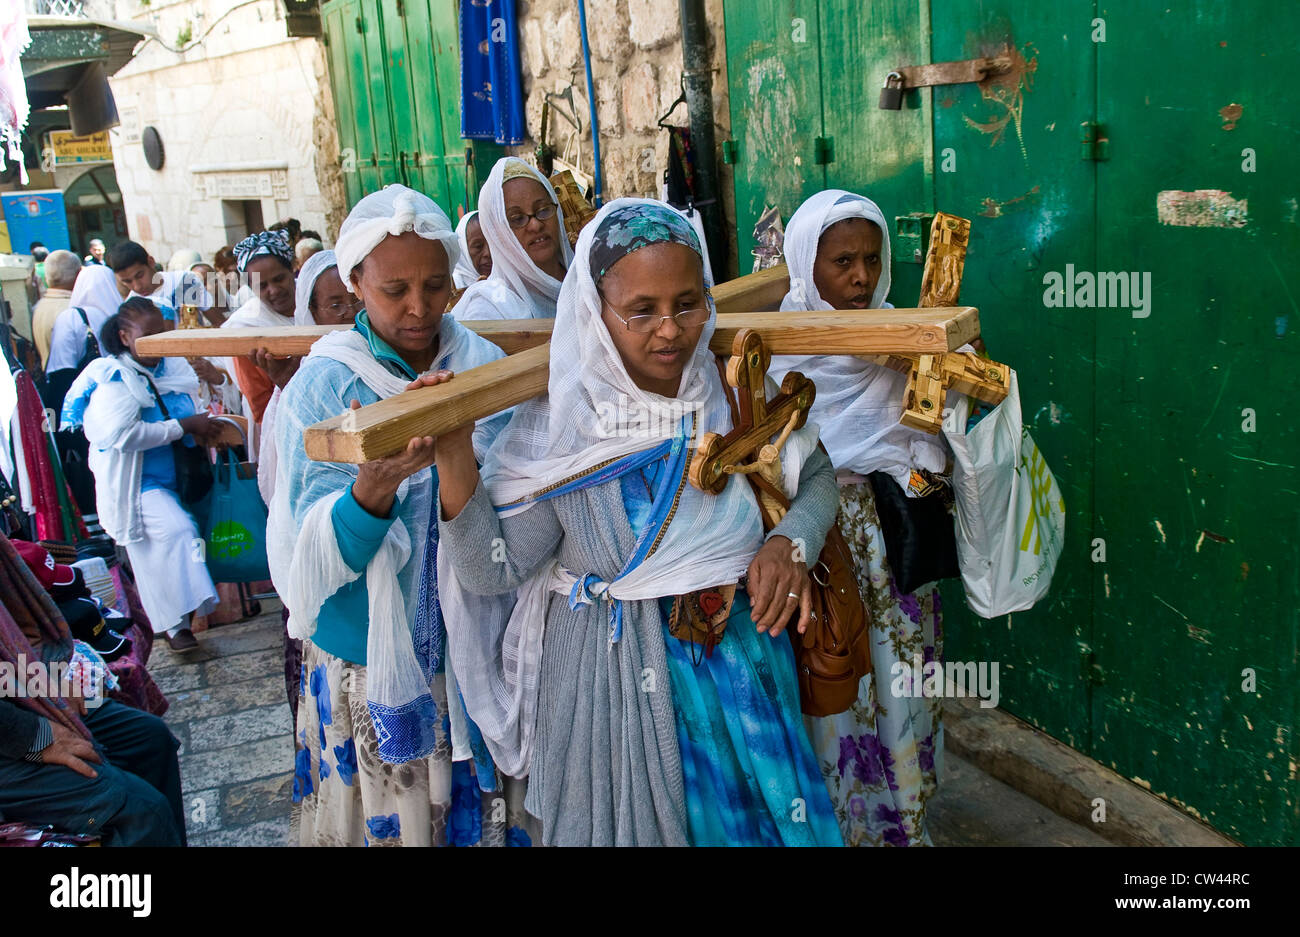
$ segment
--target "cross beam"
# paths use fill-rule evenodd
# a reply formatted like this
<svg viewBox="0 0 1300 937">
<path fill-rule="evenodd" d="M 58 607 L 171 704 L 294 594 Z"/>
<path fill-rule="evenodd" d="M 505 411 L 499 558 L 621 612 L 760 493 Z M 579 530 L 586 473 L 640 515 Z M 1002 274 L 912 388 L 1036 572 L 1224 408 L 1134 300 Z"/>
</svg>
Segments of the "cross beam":
<svg viewBox="0 0 1300 937">
<path fill-rule="evenodd" d="M 289 326 L 258 329 L 208 328 L 175 330 L 139 339 L 136 349 L 145 356 L 247 356 L 261 347 L 278 356 L 305 356 L 316 340 L 332 331 L 350 328 L 346 325 L 321 326 Z M 776 309 L 788 289 L 788 275 L 784 264 L 713 287 L 712 292 L 719 315 Z M 508 354 L 514 354 L 549 341 L 553 320 L 545 319 L 467 321 L 463 323 L 495 343 Z M 726 342 L 728 354 L 734 330 Z"/>
<path fill-rule="evenodd" d="M 395 454 L 414 436 L 436 436 L 463 424 L 486 417 L 545 392 L 549 373 L 549 346 L 548 342 L 463 373 L 448 383 L 409 391 L 308 427 L 303 434 L 307 456 L 318 461 L 362 463 Z M 753 330 L 770 354 L 872 354 L 889 352 L 944 353 L 978 337 L 978 311 L 972 307 L 846 311 L 793 316 L 787 313 L 732 313 L 720 321 L 709 347 L 717 354 L 730 355 L 737 335 L 744 329 Z"/>
</svg>

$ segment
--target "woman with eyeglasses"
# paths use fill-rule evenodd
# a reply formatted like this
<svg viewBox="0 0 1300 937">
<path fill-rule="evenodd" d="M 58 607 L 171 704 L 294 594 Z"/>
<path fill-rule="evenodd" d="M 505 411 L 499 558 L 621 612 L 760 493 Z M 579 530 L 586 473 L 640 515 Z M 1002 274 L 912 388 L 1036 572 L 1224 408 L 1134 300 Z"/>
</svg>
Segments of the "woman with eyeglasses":
<svg viewBox="0 0 1300 937">
<path fill-rule="evenodd" d="M 480 193 L 478 219 L 490 250 L 492 265 L 489 277 L 471 284 L 454 308 L 459 320 L 545 318 L 554 318 L 561 283 L 573 258 L 556 193 L 547 179 L 529 164 L 513 156 L 498 160 Z"/>
<path fill-rule="evenodd" d="M 548 394 L 521 404 L 484 459 L 481 476 L 467 427 L 440 436 L 435 445 L 441 512 L 438 582 L 448 626 L 450 656 L 466 706 L 502 770 L 530 777 L 526 809 L 541 820 L 543 843 L 559 845 L 842 845 L 838 824 L 802 720 L 793 653 L 785 625 L 805 628 L 811 616 L 809 579 L 794 543 L 816 556 L 839 507 L 832 469 L 812 426 L 793 432 L 784 449 L 792 506 L 782 523 L 765 536 L 751 487 L 734 475 L 720 495 L 702 493 L 687 482 L 690 453 L 706 433 L 731 430 L 731 408 L 708 342 L 716 319 L 696 233 L 685 219 L 661 202 L 621 198 L 605 206 L 583 230 L 559 300 L 551 350 Z"/>
</svg>

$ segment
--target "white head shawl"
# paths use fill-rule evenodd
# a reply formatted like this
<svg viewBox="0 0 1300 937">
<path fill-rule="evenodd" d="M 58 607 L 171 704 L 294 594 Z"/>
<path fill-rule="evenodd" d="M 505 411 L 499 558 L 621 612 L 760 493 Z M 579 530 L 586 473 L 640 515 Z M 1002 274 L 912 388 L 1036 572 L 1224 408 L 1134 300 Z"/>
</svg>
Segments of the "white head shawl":
<svg viewBox="0 0 1300 937">
<path fill-rule="evenodd" d="M 269 506 L 272 502 L 278 464 L 278 455 L 274 425 L 282 390 L 278 386 L 273 389 L 271 397 L 263 413 L 260 441 L 257 463 L 257 482 L 264 501 Z M 321 275 L 337 265 L 333 251 L 324 250 L 311 255 L 300 269 L 296 279 L 294 326 L 309 326 L 317 324 L 311 311 L 310 304 L 315 285 Z"/>
<path fill-rule="evenodd" d="M 355 293 L 350 277 L 352 271 L 384 238 L 414 231 L 419 237 L 440 242 L 447 255 L 449 272 L 455 268 L 460 252 L 458 239 L 445 212 L 426 195 L 399 184 L 392 184 L 361 199 L 353 208 L 343 223 L 334 249 L 339 275 L 346 288 Z"/>
<path fill-rule="evenodd" d="M 550 182 L 532 166 L 515 157 L 505 157 L 496 163 L 479 195 L 479 221 L 492 255 L 493 265 L 491 274 L 484 280 L 470 287 L 455 308 L 459 319 L 499 318 L 549 318 L 556 315 L 556 306 L 562 283 L 540 269 L 530 258 L 507 222 L 503 188 L 507 178 L 532 178 L 542 186 L 556 207 L 561 257 L 567 271 L 572 265 L 574 252 L 569 244 L 559 200 Z"/>
<path fill-rule="evenodd" d="M 335 253 L 329 250 L 322 250 L 311 255 L 298 271 L 295 290 L 295 302 L 294 324 L 298 326 L 317 325 L 311 310 L 310 305 L 314 288 L 319 277 L 338 264 Z"/>
<path fill-rule="evenodd" d="M 468 244 L 467 233 L 469 224 L 478 214 L 477 210 L 468 213 L 461 218 L 457 225 L 456 230 L 460 252 L 453 274 L 454 285 L 458 289 L 463 289 L 478 280 L 480 275 L 472 259 Z"/>
<path fill-rule="evenodd" d="M 652 200 L 622 198 L 607 204 L 583 230 L 560 294 L 551 346 L 548 394 L 521 404 L 484 459 L 482 478 L 494 504 L 507 505 L 599 464 L 650 448 L 665 439 L 611 426 L 619 413 L 649 413 L 649 424 L 673 432 L 685 414 L 686 432 L 691 431 L 691 413 L 697 416 L 693 446 L 708 432 L 726 433 L 732 426 L 731 414 L 709 346 L 717 318 L 711 296 L 707 299 L 711 314 L 682 377 L 678 397 L 671 399 L 637 387 L 630 377 L 601 317 L 602 305 L 588 261 L 594 236 L 608 214 L 633 205 L 669 206 Z M 444 553 L 439 562 L 440 596 L 448 623 L 448 648 L 469 714 L 481 731 L 499 768 L 515 777 L 527 772 L 531 757 L 543 628 L 549 591 L 568 593 L 584 570 L 568 571 L 552 561 L 518 591 L 517 602 L 488 607 L 465 596 Z M 738 581 L 762 543 L 763 533 L 758 508 L 747 482 L 734 476 L 720 495 L 705 494 L 687 483 L 682 486 L 677 507 L 655 551 L 635 569 L 611 582 L 596 582 L 589 592 L 624 600 L 645 600 Z M 817 444 L 817 428 L 810 424 L 793 434 L 782 453 L 787 494 L 793 496 L 803 462 Z M 519 513 L 532 505 L 525 503 L 505 513 Z M 469 620 L 474 627 L 456 627 Z"/>
<path fill-rule="evenodd" d="M 939 473 L 945 467 L 947 455 L 940 438 L 900 424 L 906 377 L 853 356 L 773 356 L 770 376 L 779 382 L 787 371 L 797 371 L 813 381 L 818 389 L 810 417 L 820 425 L 821 438 L 836 468 L 866 475 L 879 469 L 894 477 L 906 492 L 913 467 Z M 882 232 L 881 271 L 869 308 L 893 308 L 886 300 L 891 283 L 889 225 L 874 201 L 837 188 L 814 194 L 799 207 L 786 227 L 784 252 L 790 273 L 791 288 L 781 303 L 781 311 L 812 311 L 833 309 L 818 293 L 814 278 L 814 265 L 821 236 L 830 225 L 849 218 L 863 218 L 875 224 Z"/>
<path fill-rule="evenodd" d="M 115 274 L 110 268 L 102 265 L 91 265 L 82 268 L 78 274 L 70 295 L 69 306 L 87 309 L 97 309 L 105 316 L 115 315 L 123 301 Z"/>
</svg>

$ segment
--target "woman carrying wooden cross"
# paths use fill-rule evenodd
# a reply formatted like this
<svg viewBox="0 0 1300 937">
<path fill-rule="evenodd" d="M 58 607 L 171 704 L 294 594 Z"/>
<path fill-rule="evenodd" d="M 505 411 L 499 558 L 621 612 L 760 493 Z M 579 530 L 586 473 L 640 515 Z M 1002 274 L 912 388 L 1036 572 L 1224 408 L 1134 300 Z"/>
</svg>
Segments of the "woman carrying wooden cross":
<svg viewBox="0 0 1300 937">
<path fill-rule="evenodd" d="M 797 371 L 814 382 L 818 391 L 810 415 L 836 468 L 840 494 L 840 526 L 857 564 L 860 591 L 871 620 L 873 671 L 861 679 L 857 702 L 846 712 L 808 720 L 808 728 L 826 777 L 847 845 L 894 845 L 929 844 L 924 809 L 936 786 L 936 759 L 942 756 L 941 699 L 893 695 L 901 662 L 911 671 L 918 661 L 942 661 L 941 599 L 935 582 L 901 594 L 885 555 L 885 544 L 869 474 L 881 483 L 908 488 L 914 471 L 943 472 L 950 456 L 942 438 L 899 424 L 906 380 L 903 375 L 852 356 L 776 356 L 771 363 L 770 375 L 779 382 L 787 371 Z M 888 224 L 874 201 L 842 190 L 828 190 L 810 197 L 792 216 L 786 230 L 784 251 L 790 273 L 790 289 L 780 308 L 793 313 L 830 310 L 893 308 L 886 300 L 891 283 Z"/>
<path fill-rule="evenodd" d="M 522 810 L 523 784 L 498 776 L 476 731 L 466 718 L 445 653 L 444 626 L 436 568 L 438 480 L 432 438 L 414 438 L 400 454 L 360 466 L 309 461 L 303 449 L 303 427 L 399 393 L 422 374 L 430 384 L 500 357 L 501 351 L 444 314 L 459 248 L 449 220 L 431 199 L 404 186 L 392 185 L 359 201 L 341 227 L 335 250 L 338 277 L 364 303 L 351 330 L 333 332 L 317 341 L 278 400 L 274 428 L 278 461 L 268 534 L 273 579 L 290 612 L 289 632 L 304 642 L 293 800 L 301 805 L 301 843 L 355 845 L 526 844 L 532 835 Z M 483 453 L 506 416 L 466 428 L 466 445 Z"/>
<path fill-rule="evenodd" d="M 811 617 L 808 575 L 794 544 L 815 557 L 839 507 L 832 471 L 810 428 L 794 432 L 784 448 L 791 509 L 765 538 L 752 489 L 734 476 L 720 495 L 705 494 L 688 483 L 689 451 L 708 432 L 726 433 L 733 425 L 726 392 L 708 346 L 716 318 L 695 233 L 685 219 L 660 202 L 624 198 L 606 205 L 583 230 L 559 299 L 551 349 L 548 395 L 521 404 L 489 452 L 480 475 L 468 427 L 439 437 L 436 454 L 441 504 L 439 579 L 448 622 L 449 650 L 466 704 L 502 771 L 529 776 L 527 809 L 541 820 L 546 845 L 840 845 L 840 832 L 803 724 L 787 623 L 802 630 Z M 625 424 L 618 414 L 673 413 L 675 418 Z M 726 624 L 719 642 L 694 643 L 691 637 Z M 516 589 L 517 596 L 501 602 L 492 595 Z"/>
</svg>

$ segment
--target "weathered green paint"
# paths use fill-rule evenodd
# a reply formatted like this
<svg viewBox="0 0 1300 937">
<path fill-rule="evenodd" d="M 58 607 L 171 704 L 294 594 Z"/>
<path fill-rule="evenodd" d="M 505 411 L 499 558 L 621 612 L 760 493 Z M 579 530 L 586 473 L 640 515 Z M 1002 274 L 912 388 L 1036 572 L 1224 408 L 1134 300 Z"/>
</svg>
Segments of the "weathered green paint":
<svg viewBox="0 0 1300 937">
<path fill-rule="evenodd" d="M 51 62 L 66 63 L 110 59 L 109 36 L 102 30 L 91 28 L 58 28 L 54 29 L 32 29 L 30 33 L 31 41 L 20 57 L 25 76 L 41 71 Z"/>
<path fill-rule="evenodd" d="M 875 0 L 871 3 L 821 3 L 820 12 L 822 43 L 822 78 L 825 133 L 835 138 L 835 161 L 826 166 L 827 187 L 859 191 L 864 185 L 889 220 L 913 211 L 931 211 L 925 148 L 929 138 L 930 116 L 928 98 L 906 93 L 901 111 L 880 110 L 878 104 L 880 87 L 889 71 L 898 65 L 925 62 L 925 49 L 920 37 L 920 8 L 915 0 Z M 911 263 L 895 263 L 893 296 L 919 296 L 922 265 Z"/>
<path fill-rule="evenodd" d="M 326 0 L 321 5 L 349 205 L 389 183 L 400 182 L 424 192 L 445 208 L 453 219 L 476 204 L 478 185 L 466 186 L 465 152 L 472 149 L 476 163 L 489 165 L 504 152 L 498 145 L 460 140 L 457 11 L 455 0 Z"/>
<path fill-rule="evenodd" d="M 1049 597 L 1032 611 L 983 622 L 964 609 L 959 586 L 944 587 L 947 658 L 999 661 L 1003 707 L 1248 843 L 1300 843 L 1297 665 L 1300 591 L 1299 441 L 1283 408 L 1297 398 L 1299 305 L 1295 111 L 1300 102 L 1292 72 L 1300 50 L 1300 10 L 1249 4 L 1005 0 L 726 2 L 727 43 L 742 270 L 754 219 L 767 197 L 787 219 L 801 198 L 827 184 L 869 194 L 890 218 L 916 211 L 944 210 L 973 219 L 962 299 L 978 307 L 991 355 L 1017 365 L 1025 420 L 1061 485 L 1068 511 L 1066 546 Z M 908 93 L 901 112 L 877 109 L 878 90 L 890 67 L 1004 53 L 1017 57 L 1016 72 L 989 86 L 959 85 Z M 1073 271 L 1151 274 L 1150 317 L 1134 318 L 1129 308 L 1051 308 L 1044 303 L 1045 274 Z M 820 38 L 817 57 L 798 55 L 788 36 L 796 14 Z M 894 301 L 916 296 L 920 270 L 894 258 Z M 834 160 L 822 168 L 810 161 L 814 136 L 834 137 Z M 1109 145 L 1083 153 L 1080 127 L 1096 123 Z M 1166 201 L 1167 224 L 1157 217 L 1161 191 L 1212 192 Z M 784 76 L 750 85 L 757 65 Z M 1255 151 L 1255 172 L 1242 171 L 1246 147 Z M 1093 562 L 1095 538 L 1104 540 L 1105 562 Z M 1242 692 L 1247 668 L 1255 673 L 1256 691 Z M 1243 432 L 1250 408 L 1257 432 Z M 1100 18 L 1106 42 L 1093 39 Z"/>
<path fill-rule="evenodd" d="M 730 0 L 725 4 L 729 97 L 736 162 L 734 168 L 738 264 L 741 274 L 752 270 L 753 228 L 766 206 L 777 205 L 784 223 L 805 198 L 825 187 L 826 167 L 815 164 L 815 139 L 823 134 L 823 107 L 820 83 L 820 41 L 817 0 Z"/>
<path fill-rule="evenodd" d="M 1135 319 L 1117 310 L 1097 311 L 1096 535 L 1107 539 L 1110 598 L 1096 595 L 1096 652 L 1109 678 L 1093 695 L 1094 756 L 1194 810 L 1220 829 L 1252 842 L 1300 843 L 1297 653 L 1300 553 L 1300 496 L 1295 479 L 1300 453 L 1292 406 L 1300 389 L 1297 186 L 1300 94 L 1294 75 L 1300 56 L 1300 8 L 1289 4 L 1129 1 L 1098 4 L 1108 41 L 1097 46 L 1098 119 L 1110 138 L 1110 159 L 1096 165 L 1098 269 L 1150 271 L 1153 293 L 1149 319 Z M 1248 204 L 1243 227 L 1178 227 L 1157 221 L 1158 192 L 1220 190 Z M 1244 669 L 1256 671 L 1257 689 L 1243 693 Z M 1243 172 L 1244 148 L 1255 150 L 1255 172 Z M 1247 407 L 1254 411 L 1257 432 L 1243 432 Z M 1211 211 L 1196 219 L 1202 223 L 1232 219 Z"/>
<path fill-rule="evenodd" d="M 1032 611 L 985 622 L 966 612 L 957 583 L 945 588 L 949 657 L 1000 661 L 1002 706 L 1090 755 L 1092 743 L 1086 649 L 1094 647 L 1094 576 L 1100 575 L 1091 560 L 1094 476 L 1095 315 L 1089 310 L 1043 308 L 1043 275 L 1049 271 L 1097 270 L 1094 219 L 1096 163 L 1079 159 L 1078 125 L 1093 114 L 1094 58 L 1086 27 L 1091 18 L 1078 2 L 1045 5 L 1028 0 L 977 6 L 962 0 L 933 0 L 932 61 L 960 60 L 1010 52 L 1017 70 L 993 86 L 953 85 L 931 91 L 934 103 L 935 207 L 973 220 L 961 300 L 980 307 L 983 336 L 993 357 L 1017 366 L 1024 420 L 1059 482 L 1067 507 L 1066 544 L 1048 597 Z M 942 171 L 945 157 L 953 171 Z"/>
</svg>

